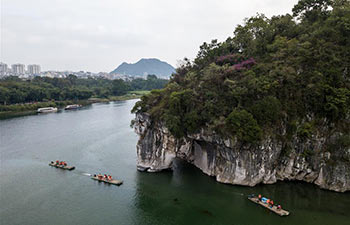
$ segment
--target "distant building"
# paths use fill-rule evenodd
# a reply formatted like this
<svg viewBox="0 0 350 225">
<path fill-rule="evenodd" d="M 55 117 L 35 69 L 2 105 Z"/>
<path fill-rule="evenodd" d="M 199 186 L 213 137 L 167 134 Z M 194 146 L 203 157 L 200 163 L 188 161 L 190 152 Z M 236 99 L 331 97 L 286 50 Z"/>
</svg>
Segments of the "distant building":
<svg viewBox="0 0 350 225">
<path fill-rule="evenodd" d="M 25 65 L 23 64 L 13 64 L 12 67 L 12 74 L 15 75 L 23 75 L 25 72 Z"/>
<path fill-rule="evenodd" d="M 0 76 L 6 76 L 8 72 L 8 68 L 7 64 L 0 62 Z"/>
<path fill-rule="evenodd" d="M 40 65 L 36 65 L 34 63 L 33 65 L 29 65 L 27 66 L 27 70 L 29 75 L 39 75 L 41 71 L 41 69 Z"/>
</svg>

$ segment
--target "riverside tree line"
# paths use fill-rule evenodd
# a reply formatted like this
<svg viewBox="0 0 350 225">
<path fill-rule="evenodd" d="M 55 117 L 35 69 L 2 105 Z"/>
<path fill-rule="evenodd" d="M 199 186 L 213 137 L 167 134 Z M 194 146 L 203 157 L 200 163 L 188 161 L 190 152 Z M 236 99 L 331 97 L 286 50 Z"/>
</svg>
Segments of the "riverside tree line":
<svg viewBox="0 0 350 225">
<path fill-rule="evenodd" d="M 107 98 L 111 96 L 119 96 L 124 95 L 129 91 L 160 89 L 164 87 L 168 80 L 164 79 L 159 79 L 154 75 L 148 75 L 147 79 L 138 78 L 130 81 L 124 81 L 120 79 L 112 80 L 101 78 L 92 78 L 82 79 L 74 75 L 70 75 L 65 78 L 36 77 L 32 79 L 24 80 L 14 76 L 6 77 L 0 80 L 0 104 L 3 105 L 32 102 L 53 101 L 80 100 L 85 100 L 92 97 L 103 98 Z"/>
</svg>

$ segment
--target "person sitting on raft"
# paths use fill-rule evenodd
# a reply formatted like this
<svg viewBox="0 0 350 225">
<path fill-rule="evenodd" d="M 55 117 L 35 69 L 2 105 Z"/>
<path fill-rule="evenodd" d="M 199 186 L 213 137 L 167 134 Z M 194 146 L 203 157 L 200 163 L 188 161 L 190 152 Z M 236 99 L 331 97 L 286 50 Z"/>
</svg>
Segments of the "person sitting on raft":
<svg viewBox="0 0 350 225">
<path fill-rule="evenodd" d="M 259 201 L 261 201 L 262 197 L 260 193 L 258 196 Z"/>
<path fill-rule="evenodd" d="M 283 209 L 282 208 L 281 205 L 278 205 L 277 208 L 279 210 Z"/>
<path fill-rule="evenodd" d="M 110 175 L 109 174 L 107 178 L 110 182 L 112 180 L 112 176 Z"/>
<path fill-rule="evenodd" d="M 98 179 L 101 180 L 102 180 L 103 176 L 100 174 L 98 174 Z"/>
<path fill-rule="evenodd" d="M 274 205 L 274 204 L 273 200 L 270 200 L 270 207 L 271 209 Z"/>
<path fill-rule="evenodd" d="M 59 165 L 59 160 L 56 160 L 56 165 Z"/>
</svg>

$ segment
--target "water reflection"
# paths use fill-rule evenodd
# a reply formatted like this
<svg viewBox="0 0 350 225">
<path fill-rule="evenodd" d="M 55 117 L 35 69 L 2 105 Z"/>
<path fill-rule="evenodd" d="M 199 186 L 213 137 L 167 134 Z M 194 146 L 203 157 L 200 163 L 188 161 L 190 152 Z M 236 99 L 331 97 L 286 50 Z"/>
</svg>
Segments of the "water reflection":
<svg viewBox="0 0 350 225">
<path fill-rule="evenodd" d="M 140 221 L 147 217 L 147 224 L 266 224 L 296 224 L 301 222 L 301 224 L 334 224 L 346 224 L 350 216 L 348 214 L 350 203 L 350 193 L 338 193 L 322 190 L 314 185 L 300 182 L 279 182 L 273 185 L 259 185 L 255 187 L 245 187 L 233 185 L 229 185 L 217 183 L 214 178 L 206 176 L 198 169 L 191 165 L 180 160 L 176 160 L 173 172 L 149 173 L 143 173 L 139 172 L 136 176 L 137 186 L 135 198 L 135 205 L 137 209 L 137 214 Z M 276 203 L 281 203 L 283 207 L 289 210 L 292 214 L 287 218 L 282 218 L 263 208 L 247 200 L 246 196 L 252 193 L 256 194 L 260 193 L 268 197 L 273 198 Z"/>
</svg>

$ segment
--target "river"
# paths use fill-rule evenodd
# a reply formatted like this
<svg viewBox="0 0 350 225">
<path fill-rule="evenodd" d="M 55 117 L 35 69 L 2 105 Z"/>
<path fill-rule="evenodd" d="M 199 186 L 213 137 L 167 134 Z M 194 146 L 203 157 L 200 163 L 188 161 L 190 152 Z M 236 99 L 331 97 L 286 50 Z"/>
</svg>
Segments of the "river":
<svg viewBox="0 0 350 225">
<path fill-rule="evenodd" d="M 180 161 L 176 162 L 174 171 L 168 171 L 157 173 L 142 173 L 136 171 L 136 145 L 138 137 L 130 127 L 130 120 L 134 117 L 130 111 L 136 100 L 94 104 L 77 111 L 65 111 L 42 115 L 33 115 L 0 120 L 0 225 L 23 225 L 58 224 L 93 225 L 101 224 L 136 225 L 188 224 L 243 225 L 287 225 L 291 224 L 324 225 L 348 225 L 350 220 L 350 193 L 338 193 L 322 190 L 311 184 L 292 182 L 282 182 L 272 185 L 259 185 L 254 188 L 221 184 L 216 182 L 214 178 L 204 175 L 197 168 Z M 247 200 L 246 196 L 252 193 L 260 193 L 274 199 L 275 203 L 281 203 L 283 207 L 292 213 L 287 217 L 280 217 Z M 120 186 L 112 186 L 94 181 L 88 175 L 95 173 L 109 173 L 125 182 Z M 76 170 L 66 171 L 47 166 L 51 160 L 64 160 L 76 166 Z"/>
</svg>

